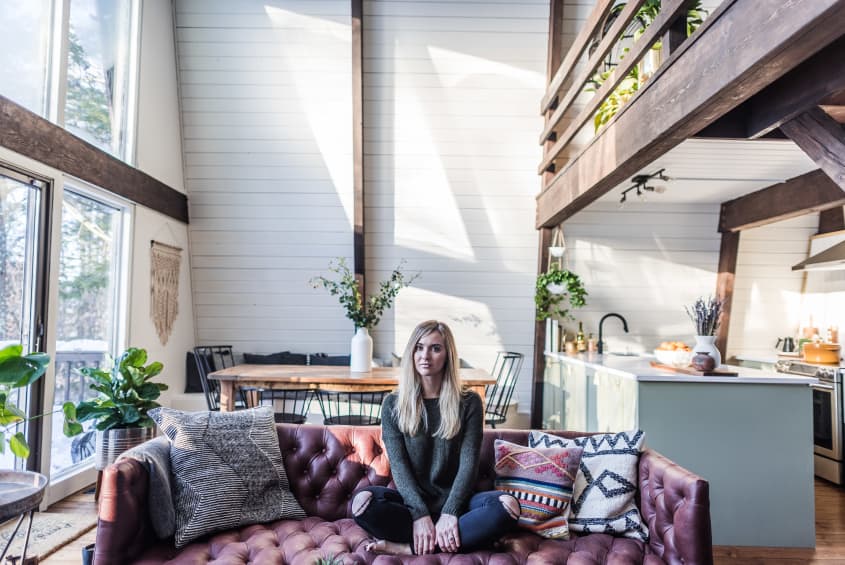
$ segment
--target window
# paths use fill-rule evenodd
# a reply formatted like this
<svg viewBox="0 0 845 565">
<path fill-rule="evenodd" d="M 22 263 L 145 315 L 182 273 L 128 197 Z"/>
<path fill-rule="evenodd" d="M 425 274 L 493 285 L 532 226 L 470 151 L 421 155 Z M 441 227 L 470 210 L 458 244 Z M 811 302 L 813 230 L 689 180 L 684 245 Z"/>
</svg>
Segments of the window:
<svg viewBox="0 0 845 565">
<path fill-rule="evenodd" d="M 3 0 L 0 12 L 0 66 L 0 94 L 53 121 L 86 141 L 129 163 L 133 163 L 135 89 L 140 0 Z"/>
<path fill-rule="evenodd" d="M 94 431 L 90 430 L 72 439 L 66 438 L 62 432 L 63 417 L 60 406 L 67 401 L 77 402 L 97 396 L 78 370 L 83 367 L 101 366 L 106 354 L 115 357 L 123 348 L 123 330 L 125 315 L 126 246 L 128 225 L 128 210 L 126 206 L 93 191 L 66 182 L 62 207 L 61 242 L 59 265 L 59 293 L 57 311 L 54 409 L 51 444 L 51 477 L 74 470 L 89 462 L 94 453 Z"/>
<path fill-rule="evenodd" d="M 0 93 L 35 113 L 45 116 L 49 44 L 46 39 L 49 35 L 50 13 L 50 0 L 3 0 L 0 16 L 0 28 L 3 32 L 0 36 Z"/>
<path fill-rule="evenodd" d="M 130 55 L 132 32 L 132 4 L 130 0 L 104 2 L 95 0 L 71 0 L 68 31 L 67 76 L 64 109 L 64 124 L 66 129 L 105 151 L 118 156 L 126 156 Z"/>
</svg>

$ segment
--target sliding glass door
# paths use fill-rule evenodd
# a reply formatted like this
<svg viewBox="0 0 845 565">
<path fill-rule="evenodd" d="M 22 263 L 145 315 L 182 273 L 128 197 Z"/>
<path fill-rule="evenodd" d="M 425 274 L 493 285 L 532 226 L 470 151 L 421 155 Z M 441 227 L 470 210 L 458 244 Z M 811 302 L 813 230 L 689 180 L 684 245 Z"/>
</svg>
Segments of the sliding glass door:
<svg viewBox="0 0 845 565">
<path fill-rule="evenodd" d="M 49 201 L 48 183 L 21 172 L 0 166 L 0 347 L 18 343 L 22 344 L 25 352 L 44 351 L 44 274 L 46 270 L 47 213 L 46 206 Z M 37 406 L 31 391 L 37 387 L 26 389 L 16 389 L 13 401 L 25 412 L 30 412 L 30 405 Z M 38 428 L 21 423 L 6 430 L 6 436 L 23 431 L 31 448 L 38 444 Z M 15 458 L 8 448 L 0 456 L 0 468 L 25 468 L 27 462 Z M 33 466 L 38 457 L 31 456 L 28 465 Z"/>
</svg>

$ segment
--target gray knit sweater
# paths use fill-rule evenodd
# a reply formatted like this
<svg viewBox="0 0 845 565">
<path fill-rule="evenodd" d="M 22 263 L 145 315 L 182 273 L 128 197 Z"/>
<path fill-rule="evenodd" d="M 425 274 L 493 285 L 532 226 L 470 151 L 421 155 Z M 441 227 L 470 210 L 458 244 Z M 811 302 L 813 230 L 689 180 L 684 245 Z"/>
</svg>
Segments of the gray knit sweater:
<svg viewBox="0 0 845 565">
<path fill-rule="evenodd" d="M 394 481 L 411 513 L 414 520 L 427 515 L 438 516 L 442 513 L 458 516 L 465 512 L 474 489 L 482 437 L 483 415 L 480 396 L 473 392 L 465 392 L 460 407 L 461 431 L 449 440 L 433 436 L 440 423 L 440 413 L 438 399 L 423 399 L 428 421 L 428 430 L 418 431 L 415 436 L 406 436 L 398 428 L 395 410 L 398 397 L 395 392 L 385 398 L 382 408 L 382 435 L 386 448 Z"/>
</svg>

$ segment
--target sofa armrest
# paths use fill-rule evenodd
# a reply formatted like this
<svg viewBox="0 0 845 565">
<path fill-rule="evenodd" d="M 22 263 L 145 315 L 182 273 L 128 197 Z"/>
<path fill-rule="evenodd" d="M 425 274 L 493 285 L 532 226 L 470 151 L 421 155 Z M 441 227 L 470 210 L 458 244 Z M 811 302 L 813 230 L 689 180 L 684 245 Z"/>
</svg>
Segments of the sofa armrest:
<svg viewBox="0 0 845 565">
<path fill-rule="evenodd" d="M 641 455 L 639 463 L 639 477 L 640 511 L 649 528 L 649 544 L 652 550 L 670 564 L 676 563 L 709 565 L 713 563 L 709 494 L 709 482 L 681 467 L 655 451 L 646 448 Z"/>
<path fill-rule="evenodd" d="M 139 556 L 145 548 L 154 544 L 156 539 L 150 523 L 148 508 L 148 473 L 143 464 L 136 460 L 126 459 L 107 466 L 103 471 L 98 507 L 98 521 L 95 545 L 94 562 L 98 565 L 121 565 L 129 563 Z"/>
</svg>

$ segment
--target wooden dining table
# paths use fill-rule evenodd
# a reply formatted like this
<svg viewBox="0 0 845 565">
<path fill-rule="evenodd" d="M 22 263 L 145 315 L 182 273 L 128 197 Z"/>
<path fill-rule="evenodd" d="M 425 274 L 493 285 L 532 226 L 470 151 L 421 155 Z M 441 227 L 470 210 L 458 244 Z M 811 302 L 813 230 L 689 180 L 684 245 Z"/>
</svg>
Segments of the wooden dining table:
<svg viewBox="0 0 845 565">
<path fill-rule="evenodd" d="M 234 411 L 236 388 L 255 389 L 290 389 L 295 388 L 338 391 L 357 391 L 364 392 L 397 387 L 401 368 L 397 367 L 375 367 L 368 373 L 353 373 L 348 366 L 292 365 L 264 365 L 242 364 L 210 373 L 208 377 L 220 382 L 220 411 Z M 483 403 L 485 399 L 485 387 L 496 382 L 492 375 L 483 369 L 471 368 L 461 368 L 460 377 L 463 384 L 480 395 Z"/>
</svg>

